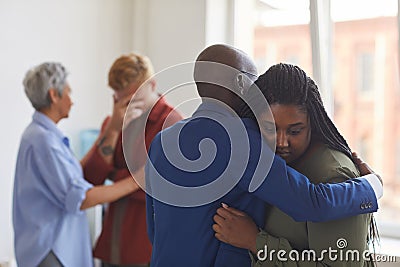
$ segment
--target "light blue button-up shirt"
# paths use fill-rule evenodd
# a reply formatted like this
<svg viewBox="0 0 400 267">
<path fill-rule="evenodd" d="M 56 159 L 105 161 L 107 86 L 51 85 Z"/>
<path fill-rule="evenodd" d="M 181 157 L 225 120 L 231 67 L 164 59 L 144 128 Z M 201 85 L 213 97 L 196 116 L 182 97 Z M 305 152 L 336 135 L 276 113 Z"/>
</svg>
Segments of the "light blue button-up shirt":
<svg viewBox="0 0 400 267">
<path fill-rule="evenodd" d="M 39 112 L 35 112 L 32 121 L 25 131 L 22 136 L 16 165 L 14 186 L 13 205 L 13 220 L 15 243 L 15 253 L 18 266 L 23 267 L 37 266 L 51 250 L 65 267 L 93 267 L 92 253 L 87 219 L 85 212 L 80 210 L 81 204 L 85 197 L 86 191 L 93 186 L 84 180 L 81 165 L 70 150 L 68 140 L 58 128 L 54 122 L 45 115 Z"/>
</svg>

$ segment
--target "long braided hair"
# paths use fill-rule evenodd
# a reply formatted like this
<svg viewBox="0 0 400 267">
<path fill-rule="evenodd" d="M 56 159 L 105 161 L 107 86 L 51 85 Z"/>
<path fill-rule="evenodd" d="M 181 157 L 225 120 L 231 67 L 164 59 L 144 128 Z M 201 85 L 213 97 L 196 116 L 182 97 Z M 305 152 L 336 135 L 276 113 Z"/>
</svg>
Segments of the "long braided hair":
<svg viewBox="0 0 400 267">
<path fill-rule="evenodd" d="M 324 107 L 317 85 L 300 67 L 289 64 L 279 63 L 269 68 L 265 73 L 261 75 L 253 85 L 259 88 L 251 88 L 247 97 L 247 103 L 241 110 L 241 116 L 251 118 L 256 120 L 254 113 L 259 114 L 263 112 L 262 108 L 265 108 L 265 100 L 267 100 L 269 105 L 276 104 L 291 104 L 297 106 L 308 114 L 310 120 L 312 137 L 325 144 L 330 148 L 341 152 L 348 156 L 354 163 L 351 150 L 347 142 L 338 130 L 328 115 Z M 377 227 L 373 216 L 372 215 L 367 238 L 368 243 L 372 243 L 375 250 L 374 241 L 379 239 Z M 252 107 L 253 111 L 249 108 L 248 104 Z M 259 90 L 261 91 L 261 98 Z"/>
<path fill-rule="evenodd" d="M 307 76 L 305 72 L 297 66 L 281 63 L 272 66 L 263 74 L 259 77 L 255 83 L 267 101 L 269 105 L 276 104 L 292 104 L 297 106 L 306 111 L 310 119 L 312 133 L 313 137 L 324 143 L 331 148 L 342 152 L 352 159 L 351 150 L 345 139 L 339 132 L 326 112 L 317 86 L 311 78 Z M 251 98 L 251 92 L 250 95 L 249 104 L 255 107 L 259 106 L 257 102 L 264 101 L 258 97 Z M 252 112 L 248 109 L 243 109 L 244 117 L 252 117 Z M 249 91 L 254 91 L 255 87 Z"/>
</svg>

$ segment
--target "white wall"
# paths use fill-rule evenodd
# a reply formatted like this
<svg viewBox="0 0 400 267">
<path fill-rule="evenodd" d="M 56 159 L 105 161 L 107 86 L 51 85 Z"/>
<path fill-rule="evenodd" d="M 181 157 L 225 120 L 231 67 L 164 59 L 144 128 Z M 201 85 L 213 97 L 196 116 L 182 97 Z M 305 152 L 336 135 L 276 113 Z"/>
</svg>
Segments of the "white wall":
<svg viewBox="0 0 400 267">
<path fill-rule="evenodd" d="M 151 59 L 157 72 L 172 65 L 194 60 L 199 52 L 205 47 L 205 13 L 206 5 L 204 0 L 148 0 L 144 1 L 140 0 L 136 0 L 135 3 L 133 47 L 143 53 L 147 54 Z"/>
<path fill-rule="evenodd" d="M 13 236 L 11 220 L 12 190 L 15 161 L 21 133 L 30 121 L 33 110 L 23 92 L 22 80 L 26 71 L 32 66 L 48 60 L 60 61 L 66 66 L 70 73 L 69 79 L 73 92 L 72 97 L 75 104 L 72 109 L 69 119 L 61 122 L 60 126 L 72 139 L 74 146 L 77 147 L 77 133 L 83 128 L 99 126 L 103 118 L 111 109 L 111 90 L 107 88 L 106 75 L 111 64 L 116 57 L 131 50 L 132 46 L 132 15 L 133 3 L 129 0 L 73 0 L 63 1 L 41 0 L 0 0 L 0 89 L 2 97 L 0 101 L 0 119 L 1 123 L 0 144 L 1 149 L 0 158 L 0 261 L 7 260 L 13 256 Z"/>
<path fill-rule="evenodd" d="M 155 75 L 158 80 L 158 91 L 164 93 L 170 90 L 171 82 L 176 86 L 180 82 L 192 77 L 188 71 L 177 70 L 174 66 L 185 62 L 193 62 L 199 53 L 206 45 L 206 28 L 205 24 L 206 14 L 206 0 L 140 0 L 136 0 L 134 8 L 133 21 L 134 26 L 133 45 L 134 49 L 149 56 L 153 63 L 156 73 L 163 72 L 163 74 Z M 195 87 L 193 85 L 180 88 L 172 93 L 168 93 L 166 97 L 168 101 L 182 112 L 185 117 L 192 113 L 199 102 L 195 103 L 191 102 L 192 106 L 184 105 L 180 105 L 183 99 L 198 98 Z"/>
<path fill-rule="evenodd" d="M 133 20 L 134 27 L 133 32 L 133 47 L 135 50 L 148 55 L 153 62 L 156 72 L 168 71 L 168 81 L 185 81 L 192 78 L 191 72 L 177 70 L 173 71 L 165 69 L 172 67 L 174 70 L 174 65 L 189 62 L 194 62 L 198 54 L 207 46 L 216 43 L 225 43 L 232 44 L 233 40 L 233 0 L 154 0 L 136 0 L 134 5 Z M 167 95 L 167 100 L 181 111 L 186 116 L 190 115 L 198 105 L 200 101 L 193 101 L 188 105 L 179 106 L 184 99 L 199 98 L 195 87 L 193 85 L 183 87 Z M 161 83 L 158 90 L 163 93 L 170 89 L 163 86 L 165 83 Z"/>
</svg>

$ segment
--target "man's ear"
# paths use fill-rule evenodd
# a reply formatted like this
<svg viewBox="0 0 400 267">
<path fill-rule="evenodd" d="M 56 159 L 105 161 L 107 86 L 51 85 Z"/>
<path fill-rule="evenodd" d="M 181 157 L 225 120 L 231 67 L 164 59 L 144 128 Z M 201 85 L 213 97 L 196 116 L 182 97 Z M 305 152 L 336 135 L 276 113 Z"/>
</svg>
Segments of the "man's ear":
<svg viewBox="0 0 400 267">
<path fill-rule="evenodd" d="M 236 77 L 236 83 L 238 88 L 238 92 L 243 96 L 247 94 L 248 90 L 249 90 L 248 81 L 246 81 L 246 77 L 241 73 L 239 73 Z"/>
<path fill-rule="evenodd" d="M 49 99 L 51 103 L 57 103 L 57 101 L 58 101 L 60 97 L 58 91 L 56 89 L 52 88 L 50 90 L 49 88 L 48 95 Z"/>
</svg>

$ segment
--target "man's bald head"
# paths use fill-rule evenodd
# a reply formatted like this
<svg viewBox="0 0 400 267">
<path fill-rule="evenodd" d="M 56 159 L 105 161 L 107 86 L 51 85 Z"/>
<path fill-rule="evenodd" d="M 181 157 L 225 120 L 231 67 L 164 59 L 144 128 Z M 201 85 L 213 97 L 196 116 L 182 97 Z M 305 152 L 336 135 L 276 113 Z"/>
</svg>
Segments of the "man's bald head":
<svg viewBox="0 0 400 267">
<path fill-rule="evenodd" d="M 204 49 L 198 56 L 196 62 L 200 61 L 213 62 L 227 65 L 233 68 L 251 73 L 257 75 L 256 67 L 255 67 L 254 63 L 250 57 L 244 52 L 234 47 L 228 45 L 222 44 L 215 44 L 217 45 L 212 45 Z"/>
<path fill-rule="evenodd" d="M 194 78 L 196 82 L 198 92 L 201 97 L 206 97 L 216 99 L 222 101 L 235 109 L 239 101 L 238 96 L 248 89 L 253 81 L 257 78 L 257 73 L 255 65 L 251 58 L 244 52 L 234 47 L 223 44 L 217 44 L 205 48 L 198 56 L 196 60 L 194 72 Z"/>
</svg>

